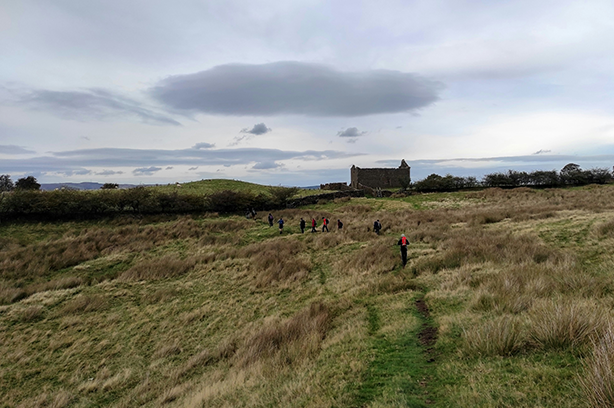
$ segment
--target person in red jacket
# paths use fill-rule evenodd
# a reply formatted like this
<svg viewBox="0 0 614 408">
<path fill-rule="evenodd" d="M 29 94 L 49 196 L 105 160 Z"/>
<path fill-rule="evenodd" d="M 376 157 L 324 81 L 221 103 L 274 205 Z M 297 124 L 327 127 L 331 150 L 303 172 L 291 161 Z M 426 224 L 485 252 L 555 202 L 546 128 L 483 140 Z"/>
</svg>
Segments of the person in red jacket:
<svg viewBox="0 0 614 408">
<path fill-rule="evenodd" d="M 406 238 L 404 234 L 402 234 L 397 244 L 398 245 L 400 246 L 401 254 L 402 258 L 403 268 L 405 268 L 407 261 L 407 247 L 409 243 L 408 239 Z"/>
<path fill-rule="evenodd" d="M 312 228 L 311 232 L 313 233 L 317 232 L 316 228 L 317 224 L 316 223 L 315 218 L 312 218 L 311 223 Z"/>
<path fill-rule="evenodd" d="M 328 225 L 328 219 L 324 217 L 322 217 L 322 222 L 323 222 L 322 227 L 322 231 L 323 233 L 326 229 L 326 232 L 329 232 Z"/>
</svg>

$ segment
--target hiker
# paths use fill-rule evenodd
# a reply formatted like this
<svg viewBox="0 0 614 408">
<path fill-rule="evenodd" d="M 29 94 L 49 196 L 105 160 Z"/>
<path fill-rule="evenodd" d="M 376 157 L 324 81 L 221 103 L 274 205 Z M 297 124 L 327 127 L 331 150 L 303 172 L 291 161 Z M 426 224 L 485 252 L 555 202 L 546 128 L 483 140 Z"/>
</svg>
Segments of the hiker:
<svg viewBox="0 0 614 408">
<path fill-rule="evenodd" d="M 343 223 L 340 220 L 339 218 L 337 222 L 338 230 L 341 231 L 343 227 Z"/>
<path fill-rule="evenodd" d="M 255 209 L 252 206 L 251 210 L 251 214 L 253 219 L 255 220 L 256 218 L 257 213 Z"/>
<path fill-rule="evenodd" d="M 284 222 L 283 218 L 280 218 L 278 222 L 279 226 L 279 230 L 280 234 L 282 234 L 284 223 Z"/>
<path fill-rule="evenodd" d="M 269 226 L 272 227 L 274 219 L 274 218 L 271 213 L 269 213 L 268 218 Z"/>
<path fill-rule="evenodd" d="M 312 218 L 311 225 L 312 225 L 312 229 L 311 231 L 312 233 L 316 233 L 317 232 L 316 228 L 317 224 L 315 218 Z"/>
<path fill-rule="evenodd" d="M 403 268 L 405 268 L 407 261 L 407 247 L 409 243 L 408 239 L 406 238 L 404 234 L 402 234 L 397 244 L 398 245 L 400 246 Z"/>
<path fill-rule="evenodd" d="M 323 233 L 325 229 L 327 233 L 328 231 L 329 233 L 328 224 L 328 220 L 324 217 L 322 217 L 323 222 L 322 227 L 322 231 Z"/>
<path fill-rule="evenodd" d="M 380 222 L 379 219 L 375 221 L 373 226 L 373 230 L 378 236 L 382 227 Z"/>
<path fill-rule="evenodd" d="M 300 225 L 301 233 L 304 233 L 305 227 L 305 221 L 302 217 L 300 220 Z"/>
</svg>

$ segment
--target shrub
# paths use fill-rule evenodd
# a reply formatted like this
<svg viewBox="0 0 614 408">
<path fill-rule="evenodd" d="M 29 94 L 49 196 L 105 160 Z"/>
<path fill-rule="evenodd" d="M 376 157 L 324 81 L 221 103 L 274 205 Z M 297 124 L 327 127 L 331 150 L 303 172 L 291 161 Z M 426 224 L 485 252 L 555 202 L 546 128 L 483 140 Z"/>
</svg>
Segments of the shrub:
<svg viewBox="0 0 614 408">
<path fill-rule="evenodd" d="M 26 176 L 28 177 L 19 178 L 15 184 L 15 189 L 20 190 L 40 190 L 41 185 L 38 183 L 36 178 L 32 176 Z"/>
</svg>

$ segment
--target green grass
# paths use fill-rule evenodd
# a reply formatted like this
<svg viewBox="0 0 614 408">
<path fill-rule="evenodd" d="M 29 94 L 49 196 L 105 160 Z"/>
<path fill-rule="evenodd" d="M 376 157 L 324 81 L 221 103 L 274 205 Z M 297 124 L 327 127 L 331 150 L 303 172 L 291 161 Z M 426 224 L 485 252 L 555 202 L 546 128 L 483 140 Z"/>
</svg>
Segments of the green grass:
<svg viewBox="0 0 614 408">
<path fill-rule="evenodd" d="M 228 190 L 253 193 L 254 194 L 263 194 L 268 195 L 270 188 L 276 186 L 268 186 L 252 183 L 237 180 L 223 179 L 210 179 L 192 182 L 182 183 L 180 188 L 174 184 L 161 185 L 150 188 L 163 192 L 173 192 L 173 191 L 205 195 L 224 190 Z M 323 193 L 319 190 L 314 190 L 300 189 L 295 197 L 301 197 Z"/>
<path fill-rule="evenodd" d="M 394 407 L 586 406 L 587 396 L 578 383 L 593 347 L 585 338 L 579 347 L 554 349 L 533 342 L 538 311 L 556 302 L 583 305 L 608 320 L 614 303 L 614 241 L 609 227 L 614 219 L 614 187 L 527 192 L 514 190 L 416 195 L 403 198 L 334 200 L 325 204 L 273 212 L 288 221 L 282 235 L 262 219 L 215 215 L 130 217 L 85 222 L 0 224 L 0 300 L 0 406 L 221 407 L 225 406 Z M 463 332 L 508 317 L 516 320 L 524 342 L 511 356 L 474 355 L 468 352 Z M 298 219 L 323 216 L 344 221 L 344 233 L 299 234 Z M 199 193 L 229 188 L 263 188 L 247 183 L 218 180 L 192 186 Z M 440 335 L 429 353 L 417 338 L 424 324 L 437 326 Z M 409 266 L 402 270 L 396 241 L 402 232 L 410 237 Z M 24 271 L 46 255 L 51 266 L 31 271 L 28 276 L 6 271 L 20 264 Z M 414 300 L 423 295 L 431 313 L 428 320 L 416 312 Z M 368 230 L 376 217 L 382 220 L 386 229 L 379 237 Z M 137 278 L 121 278 L 126 271 L 140 266 Z M 492 216 L 497 222 L 475 222 Z"/>
</svg>

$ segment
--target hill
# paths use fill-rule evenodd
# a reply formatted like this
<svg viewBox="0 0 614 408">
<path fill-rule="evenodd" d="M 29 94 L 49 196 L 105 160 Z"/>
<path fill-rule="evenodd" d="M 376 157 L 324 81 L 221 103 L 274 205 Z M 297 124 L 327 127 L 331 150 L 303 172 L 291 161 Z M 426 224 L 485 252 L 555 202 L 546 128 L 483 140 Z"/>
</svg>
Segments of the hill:
<svg viewBox="0 0 614 408">
<path fill-rule="evenodd" d="M 551 407 L 606 406 L 612 402 L 613 377 L 608 368 L 614 362 L 612 312 L 614 292 L 614 185 L 554 190 L 521 189 L 415 195 L 403 198 L 344 198 L 317 205 L 273 213 L 287 221 L 282 234 L 264 220 L 210 215 L 121 217 L 104 221 L 0 224 L 0 399 L 2 406 L 150 406 L 213 407 L 236 406 L 379 407 L 474 407 L 478 406 Z M 343 231 L 299 233 L 299 218 L 343 220 Z M 404 232 L 410 239 L 408 267 L 402 269 L 397 241 Z M 369 230 L 376 218 L 384 225 L 380 236 Z"/>
</svg>

